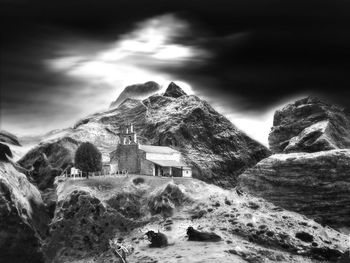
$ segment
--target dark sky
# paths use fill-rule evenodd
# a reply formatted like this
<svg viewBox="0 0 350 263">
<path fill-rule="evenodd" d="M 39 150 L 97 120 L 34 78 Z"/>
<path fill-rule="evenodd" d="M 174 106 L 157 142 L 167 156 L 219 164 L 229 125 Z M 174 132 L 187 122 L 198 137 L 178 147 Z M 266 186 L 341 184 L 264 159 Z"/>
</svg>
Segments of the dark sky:
<svg viewBox="0 0 350 263">
<path fill-rule="evenodd" d="M 252 122 L 240 125 L 248 129 L 260 120 L 271 120 L 271 110 L 292 99 L 309 94 L 318 95 L 327 100 L 350 108 L 350 15 L 350 1 L 301 1 L 241 0 L 235 1 L 201 1 L 129 0 L 125 1 L 89 0 L 63 0 L 43 1 L 7 0 L 1 2 L 1 128 L 20 134 L 44 132 L 54 128 L 62 128 L 87 114 L 106 108 L 114 100 L 125 85 L 150 80 L 179 80 L 190 85 L 194 93 L 208 100 L 232 120 Z"/>
</svg>

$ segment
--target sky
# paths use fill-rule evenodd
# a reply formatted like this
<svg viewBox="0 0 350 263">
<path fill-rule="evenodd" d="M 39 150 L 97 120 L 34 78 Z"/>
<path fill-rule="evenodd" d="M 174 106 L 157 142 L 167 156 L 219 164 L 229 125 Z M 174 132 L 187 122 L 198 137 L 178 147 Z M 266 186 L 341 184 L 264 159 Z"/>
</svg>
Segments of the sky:
<svg viewBox="0 0 350 263">
<path fill-rule="evenodd" d="M 253 0 L 217 1 L 113 0 L 50 0 L 0 0 L 1 32 L 0 76 L 1 102 L 0 128 L 19 135 L 38 134 L 70 126 L 86 115 L 107 109 L 110 104 L 126 86 L 153 80 L 166 87 L 173 80 L 188 92 L 204 99 L 250 136 L 266 145 L 274 111 L 289 102 L 310 95 L 318 96 L 329 102 L 350 108 L 350 64 L 350 1 L 301 1 Z"/>
</svg>

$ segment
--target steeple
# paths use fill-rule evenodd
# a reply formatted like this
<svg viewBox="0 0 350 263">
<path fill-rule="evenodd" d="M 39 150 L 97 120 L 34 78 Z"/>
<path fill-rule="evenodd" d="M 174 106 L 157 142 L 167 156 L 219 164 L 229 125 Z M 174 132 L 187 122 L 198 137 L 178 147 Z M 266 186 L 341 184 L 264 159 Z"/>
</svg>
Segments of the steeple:
<svg viewBox="0 0 350 263">
<path fill-rule="evenodd" d="M 126 125 L 121 126 L 121 131 L 119 134 L 120 140 L 120 144 L 125 145 L 133 144 L 137 144 L 137 136 L 135 132 L 134 133 L 134 128 L 132 124 L 130 123 L 129 123 Z"/>
</svg>

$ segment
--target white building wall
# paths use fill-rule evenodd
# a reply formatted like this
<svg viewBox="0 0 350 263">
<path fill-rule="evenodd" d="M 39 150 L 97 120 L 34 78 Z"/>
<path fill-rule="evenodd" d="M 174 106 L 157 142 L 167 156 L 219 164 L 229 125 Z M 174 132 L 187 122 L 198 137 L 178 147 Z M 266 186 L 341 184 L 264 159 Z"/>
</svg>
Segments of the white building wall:
<svg viewBox="0 0 350 263">
<path fill-rule="evenodd" d="M 192 171 L 189 167 L 188 169 L 184 168 L 183 168 L 182 172 L 182 176 L 185 177 L 192 177 Z"/>
<path fill-rule="evenodd" d="M 180 161 L 181 154 L 179 153 L 166 154 L 152 153 L 146 153 L 146 159 L 161 160 L 169 160 Z"/>
</svg>

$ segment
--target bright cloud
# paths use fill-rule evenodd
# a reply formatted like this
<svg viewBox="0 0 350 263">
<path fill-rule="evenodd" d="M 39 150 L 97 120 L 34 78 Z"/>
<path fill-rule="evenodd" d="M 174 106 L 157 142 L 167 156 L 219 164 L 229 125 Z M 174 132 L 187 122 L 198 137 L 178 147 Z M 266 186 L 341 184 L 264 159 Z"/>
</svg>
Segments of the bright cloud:
<svg viewBox="0 0 350 263">
<path fill-rule="evenodd" d="M 58 58 L 48 61 L 49 66 L 54 70 L 65 71 L 68 76 L 85 81 L 103 83 L 107 84 L 121 92 L 125 86 L 137 83 L 142 83 L 151 80 L 163 84 L 172 80 L 172 75 L 162 72 L 161 68 L 165 66 L 180 66 L 191 60 L 201 58 L 206 52 L 192 46 L 187 46 L 174 43 L 175 38 L 185 35 L 189 29 L 189 24 L 173 15 L 167 15 L 159 16 L 139 23 L 133 31 L 127 34 L 123 35 L 106 49 L 99 51 L 94 54 L 79 53 L 75 54 L 63 57 Z"/>
</svg>

